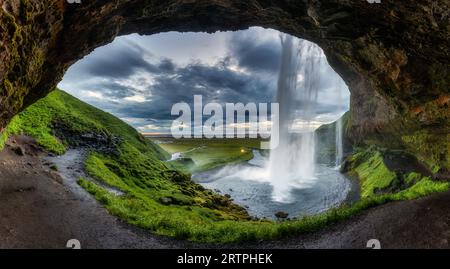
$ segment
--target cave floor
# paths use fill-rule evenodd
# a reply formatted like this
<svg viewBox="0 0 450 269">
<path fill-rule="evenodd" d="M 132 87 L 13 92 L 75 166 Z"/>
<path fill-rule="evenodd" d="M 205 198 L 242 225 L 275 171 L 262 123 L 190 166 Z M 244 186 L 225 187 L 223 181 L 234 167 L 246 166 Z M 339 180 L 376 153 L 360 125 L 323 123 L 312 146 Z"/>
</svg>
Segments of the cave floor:
<svg viewBox="0 0 450 269">
<path fill-rule="evenodd" d="M 229 248 L 365 248 L 368 239 L 379 239 L 382 248 L 450 248 L 450 191 L 411 201 L 394 202 L 368 210 L 352 218 L 313 234 L 298 236 L 285 240 L 253 244 L 239 244 L 239 246 L 224 246 L 202 245 L 155 236 L 145 231 L 126 224 L 111 215 L 89 195 L 80 196 L 64 183 L 58 172 L 51 168 L 52 164 L 46 161 L 47 154 L 36 146 L 33 140 L 19 135 L 9 140 L 5 148 L 0 154 L 0 248 L 65 248 L 68 240 L 73 239 L 80 240 L 82 248 Z"/>
</svg>

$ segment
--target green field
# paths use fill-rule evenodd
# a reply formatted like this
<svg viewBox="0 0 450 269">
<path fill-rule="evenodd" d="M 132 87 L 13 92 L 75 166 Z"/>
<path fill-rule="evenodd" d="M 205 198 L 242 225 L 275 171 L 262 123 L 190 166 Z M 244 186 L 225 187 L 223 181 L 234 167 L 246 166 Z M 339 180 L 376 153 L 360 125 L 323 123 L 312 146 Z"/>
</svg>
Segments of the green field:
<svg viewBox="0 0 450 269">
<path fill-rule="evenodd" d="M 182 153 L 184 159 L 181 160 L 168 162 L 168 164 L 191 173 L 209 170 L 232 163 L 237 163 L 249 160 L 253 158 L 253 149 L 260 149 L 261 139 L 184 139 L 162 138 L 149 138 L 170 154 L 177 153 Z M 192 160 L 192 162 L 187 161 L 186 158 Z"/>
</svg>

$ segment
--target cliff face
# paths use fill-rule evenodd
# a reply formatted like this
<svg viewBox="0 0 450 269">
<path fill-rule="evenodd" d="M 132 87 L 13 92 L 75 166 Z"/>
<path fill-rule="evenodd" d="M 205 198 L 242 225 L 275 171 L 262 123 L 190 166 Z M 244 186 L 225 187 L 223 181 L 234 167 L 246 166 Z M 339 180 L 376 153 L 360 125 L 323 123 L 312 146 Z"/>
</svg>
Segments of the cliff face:
<svg viewBox="0 0 450 269">
<path fill-rule="evenodd" d="M 69 66 L 95 48 L 109 42 L 117 35 L 132 33 L 151 34 L 167 31 L 200 31 L 235 30 L 255 26 L 269 27 L 313 41 L 323 48 L 330 63 L 349 85 L 352 95 L 349 134 L 354 141 L 362 141 L 368 138 L 378 139 L 394 135 L 393 144 L 401 145 L 421 153 L 441 165 L 449 164 L 450 145 L 440 137 L 448 138 L 450 121 L 449 60 L 450 35 L 449 14 L 449 2 L 445 0 L 391 1 L 383 0 L 381 4 L 371 4 L 366 1 L 321 0 L 247 0 L 169 0 L 165 1 L 139 0 L 127 0 L 113 1 L 100 0 L 84 1 L 80 4 L 70 4 L 63 0 L 0 0 L 0 131 L 4 128 L 11 117 L 52 90 Z M 431 152 L 423 153 L 438 139 L 441 146 Z M 416 144 L 421 144 L 422 150 L 417 150 Z"/>
</svg>

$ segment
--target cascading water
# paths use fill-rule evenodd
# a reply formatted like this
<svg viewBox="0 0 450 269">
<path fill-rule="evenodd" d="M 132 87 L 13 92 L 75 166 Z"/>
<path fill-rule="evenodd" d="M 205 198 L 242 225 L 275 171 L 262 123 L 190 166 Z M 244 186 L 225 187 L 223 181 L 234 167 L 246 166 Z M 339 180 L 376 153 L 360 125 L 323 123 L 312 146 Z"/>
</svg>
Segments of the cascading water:
<svg viewBox="0 0 450 269">
<path fill-rule="evenodd" d="M 335 167 L 339 169 L 342 162 L 344 153 L 343 144 L 343 116 L 342 114 L 336 122 L 335 135 L 335 149 L 336 147 L 335 156 Z M 336 91 L 338 95 L 337 99 L 339 104 L 343 104 L 342 96 L 345 88 L 348 91 L 344 82 L 340 77 L 336 77 L 335 85 Z M 345 107 L 341 110 L 346 110 Z"/>
<path fill-rule="evenodd" d="M 338 119 L 336 123 L 336 158 L 335 165 L 336 167 L 340 167 L 341 164 L 343 159 L 343 124 L 342 120 L 343 121 L 342 117 Z"/>
<path fill-rule="evenodd" d="M 324 56 L 322 50 L 316 45 L 310 42 L 302 40 L 296 40 L 291 36 L 287 35 L 282 38 L 282 58 L 278 84 L 277 101 L 280 105 L 279 120 L 279 145 L 271 151 L 269 166 L 270 177 L 273 187 L 273 201 L 291 203 L 291 195 L 290 190 L 294 187 L 298 188 L 311 183 L 315 178 L 315 139 L 312 121 L 315 115 L 315 106 L 317 102 L 322 60 Z M 300 135 L 291 132 L 293 126 L 298 124 L 302 126 Z M 295 112 L 300 106 L 300 115 Z M 296 120 L 300 116 L 301 121 Z"/>
</svg>

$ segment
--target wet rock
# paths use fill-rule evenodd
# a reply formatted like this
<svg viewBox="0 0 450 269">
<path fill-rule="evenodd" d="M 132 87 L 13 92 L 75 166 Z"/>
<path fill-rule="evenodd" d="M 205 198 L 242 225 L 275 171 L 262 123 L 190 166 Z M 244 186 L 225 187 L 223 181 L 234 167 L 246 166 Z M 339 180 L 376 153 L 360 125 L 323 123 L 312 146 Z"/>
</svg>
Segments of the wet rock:
<svg viewBox="0 0 450 269">
<path fill-rule="evenodd" d="M 24 156 L 25 154 L 25 149 L 23 147 L 19 146 L 15 147 L 12 148 L 12 149 L 14 153 L 20 156 Z"/>
<path fill-rule="evenodd" d="M 163 197 L 159 198 L 159 202 L 164 205 L 192 205 L 193 203 L 193 201 L 188 198 L 177 197 L 173 197 L 171 196 L 169 197 Z"/>
<path fill-rule="evenodd" d="M 164 205 L 171 205 L 173 202 L 172 198 L 168 197 L 161 197 L 160 199 L 159 197 L 159 202 Z"/>
<path fill-rule="evenodd" d="M 55 165 L 51 165 L 50 168 L 52 171 L 56 171 L 57 172 L 59 170 L 57 166 Z"/>
<path fill-rule="evenodd" d="M 34 187 L 26 187 L 24 188 L 20 188 L 15 191 L 16 192 L 20 193 L 29 192 L 35 191 L 37 189 Z"/>
<path fill-rule="evenodd" d="M 178 171 L 167 171 L 164 173 L 168 174 L 171 180 L 176 183 L 183 183 L 190 182 L 191 180 L 190 176 L 186 174 L 182 173 Z"/>
<path fill-rule="evenodd" d="M 275 217 L 279 219 L 287 219 L 289 215 L 288 213 L 280 211 L 280 212 L 275 213 Z"/>
<path fill-rule="evenodd" d="M 445 168 L 440 168 L 438 172 L 434 175 L 433 174 L 433 179 L 439 181 L 449 181 L 450 179 L 450 170 L 449 170 Z"/>
</svg>

